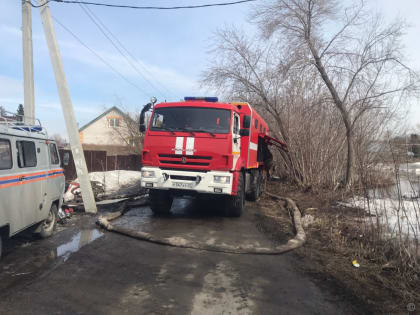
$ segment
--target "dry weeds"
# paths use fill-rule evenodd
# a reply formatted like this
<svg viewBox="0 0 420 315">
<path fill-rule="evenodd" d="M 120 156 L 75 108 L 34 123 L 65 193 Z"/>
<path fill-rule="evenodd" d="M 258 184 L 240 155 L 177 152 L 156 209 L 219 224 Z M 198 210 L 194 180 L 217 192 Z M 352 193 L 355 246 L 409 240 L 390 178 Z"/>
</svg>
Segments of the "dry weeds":
<svg viewBox="0 0 420 315">
<path fill-rule="evenodd" d="M 407 303 L 413 303 L 420 308 L 420 270 L 415 266 L 410 265 L 406 255 L 402 255 L 401 248 L 397 243 L 383 238 L 377 229 L 372 225 L 365 224 L 368 214 L 360 209 L 337 206 L 336 200 L 341 200 L 347 197 L 338 193 L 324 192 L 324 194 L 315 194 L 311 192 L 303 192 L 287 184 L 279 183 L 271 183 L 267 189 L 294 198 L 301 209 L 308 209 L 305 214 L 310 214 L 315 217 L 313 224 L 306 228 L 307 237 L 307 244 L 302 248 L 296 251 L 297 255 L 302 258 L 302 269 L 319 280 L 320 286 L 328 282 L 330 287 L 335 287 L 336 295 L 343 295 L 354 300 L 354 304 L 366 304 L 367 312 L 376 314 L 390 313 L 394 314 L 407 313 Z M 355 258 L 360 264 L 360 268 L 356 268 L 351 264 Z"/>
</svg>

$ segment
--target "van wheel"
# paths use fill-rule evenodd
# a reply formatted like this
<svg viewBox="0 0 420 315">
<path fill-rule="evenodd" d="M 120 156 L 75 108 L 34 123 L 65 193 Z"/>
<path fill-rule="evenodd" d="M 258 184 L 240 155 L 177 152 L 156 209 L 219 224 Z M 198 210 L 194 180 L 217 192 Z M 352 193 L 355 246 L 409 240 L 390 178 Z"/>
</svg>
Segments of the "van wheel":
<svg viewBox="0 0 420 315">
<path fill-rule="evenodd" d="M 155 215 L 168 215 L 170 214 L 170 210 L 172 206 L 173 201 L 173 197 L 166 191 L 160 190 L 152 190 L 152 188 L 149 192 L 149 197 L 150 207 L 152 211 Z"/>
<path fill-rule="evenodd" d="M 51 236 L 53 233 L 56 227 L 57 217 L 57 212 L 58 212 L 56 204 L 52 204 L 52 205 L 48 214 L 48 216 L 41 224 L 41 228 L 39 234 L 42 238 L 46 238 Z"/>
<path fill-rule="evenodd" d="M 227 216 L 232 217 L 240 217 L 242 214 L 245 203 L 245 196 L 244 177 L 242 173 L 239 174 L 238 185 L 237 194 L 234 196 L 229 196 L 226 205 L 225 212 Z"/>
</svg>

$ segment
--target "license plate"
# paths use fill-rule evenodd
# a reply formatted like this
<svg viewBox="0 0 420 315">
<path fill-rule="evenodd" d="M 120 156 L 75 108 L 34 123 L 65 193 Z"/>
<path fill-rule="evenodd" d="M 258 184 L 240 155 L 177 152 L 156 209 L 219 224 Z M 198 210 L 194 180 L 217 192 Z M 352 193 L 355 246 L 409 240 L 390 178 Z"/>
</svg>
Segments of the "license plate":
<svg viewBox="0 0 420 315">
<path fill-rule="evenodd" d="M 193 184 L 191 183 L 176 182 L 172 182 L 172 187 L 179 188 L 193 188 Z"/>
</svg>

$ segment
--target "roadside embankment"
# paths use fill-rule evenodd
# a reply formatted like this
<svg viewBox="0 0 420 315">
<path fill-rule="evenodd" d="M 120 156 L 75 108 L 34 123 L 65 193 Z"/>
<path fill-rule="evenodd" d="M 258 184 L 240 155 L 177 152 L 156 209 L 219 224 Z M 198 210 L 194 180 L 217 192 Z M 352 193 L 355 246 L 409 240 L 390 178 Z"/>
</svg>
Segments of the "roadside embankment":
<svg viewBox="0 0 420 315">
<path fill-rule="evenodd" d="M 294 253 L 298 255 L 303 263 L 297 267 L 317 279 L 318 284 L 336 288 L 336 294 L 354 297 L 353 304 L 364 304 L 369 306 L 370 313 L 379 314 L 407 314 L 409 308 L 414 303 L 418 309 L 420 305 L 420 295 L 418 289 L 420 285 L 420 269 L 414 251 L 408 253 L 404 236 L 400 239 L 396 235 L 392 240 L 386 237 L 387 226 L 379 224 L 381 220 L 377 213 L 367 211 L 359 207 L 343 204 L 343 200 L 348 200 L 348 195 L 343 195 L 339 192 L 328 191 L 315 193 L 311 192 L 304 192 L 286 183 L 271 183 L 268 188 L 277 194 L 290 196 L 303 211 L 305 216 L 311 215 L 314 221 L 304 229 L 307 235 L 307 242 L 304 247 L 297 249 Z M 352 264 L 355 259 L 359 267 Z M 403 211 L 399 211 L 400 216 L 404 215 Z"/>
</svg>

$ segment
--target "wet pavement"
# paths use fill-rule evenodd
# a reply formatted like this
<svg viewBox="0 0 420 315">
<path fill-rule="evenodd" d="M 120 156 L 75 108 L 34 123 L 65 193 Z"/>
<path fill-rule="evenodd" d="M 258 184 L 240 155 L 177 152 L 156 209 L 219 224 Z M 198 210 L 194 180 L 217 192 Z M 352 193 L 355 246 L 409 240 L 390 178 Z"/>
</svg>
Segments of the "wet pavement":
<svg viewBox="0 0 420 315">
<path fill-rule="evenodd" d="M 296 267 L 300 262 L 293 253 L 275 256 L 240 255 L 209 252 L 156 245 L 114 233 L 101 231 L 95 226 L 96 216 L 75 215 L 67 226 L 58 230 L 53 237 L 45 240 L 35 240 L 29 235 L 22 234 L 8 242 L 4 259 L 0 263 L 0 314 L 230 314 L 342 314 L 363 313 L 346 301 L 346 297 L 336 295 L 333 288 L 320 287 L 310 278 L 299 271 Z M 248 204 L 244 215 L 240 219 L 222 217 L 217 205 L 184 199 L 176 201 L 170 217 L 154 217 L 148 207 L 135 208 L 125 214 L 116 224 L 163 236 L 178 236 L 208 243 L 247 244 L 264 245 L 271 244 L 272 240 L 264 234 L 256 215 L 258 209 L 255 203 Z"/>
<path fill-rule="evenodd" d="M 96 218 L 85 215 L 77 215 L 72 217 L 66 226 L 57 225 L 57 231 L 52 237 L 42 240 L 33 235 L 30 230 L 21 233 L 4 243 L 4 251 L 2 259 L 0 262 L 0 296 L 9 290 L 14 287 L 19 287 L 35 279 L 45 272 L 52 270 L 67 260 L 71 254 L 76 252 L 81 248 L 99 237 L 103 236 L 103 232 L 96 228 L 95 224 Z"/>
</svg>

